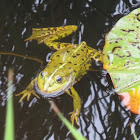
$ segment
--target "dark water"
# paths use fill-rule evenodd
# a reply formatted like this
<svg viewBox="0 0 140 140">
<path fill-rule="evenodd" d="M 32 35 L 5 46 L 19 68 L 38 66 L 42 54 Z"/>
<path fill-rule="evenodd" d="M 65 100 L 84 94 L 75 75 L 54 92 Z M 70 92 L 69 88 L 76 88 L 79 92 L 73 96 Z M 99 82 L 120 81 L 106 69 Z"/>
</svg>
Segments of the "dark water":
<svg viewBox="0 0 140 140">
<path fill-rule="evenodd" d="M 99 50 L 103 49 L 105 38 L 105 34 L 112 28 L 116 21 L 136 8 L 140 7 L 140 0 L 45 0 L 4 0 L 0 2 L 0 51 L 9 52 L 13 52 L 39 58 L 45 61 L 48 53 L 53 52 L 43 44 L 39 45 L 34 41 L 27 43 L 23 40 L 31 35 L 31 29 L 34 27 L 44 27 L 68 25 L 77 25 L 79 28 L 77 32 L 64 40 L 68 42 L 80 43 L 82 40 L 86 41 L 88 45 Z M 140 138 L 140 115 L 136 115 L 130 112 L 122 103 L 118 95 L 114 91 L 111 80 L 107 72 L 103 70 L 101 65 L 94 64 L 95 69 L 100 71 L 87 72 L 89 73 L 83 77 L 83 79 L 74 86 L 81 98 L 82 102 L 82 108 L 79 120 L 79 127 L 77 126 L 78 131 L 90 140 L 134 140 L 130 127 L 130 121 L 139 140 Z M 42 98 L 39 100 L 32 96 L 31 100 L 28 103 L 25 99 L 22 103 L 18 103 L 19 97 L 14 97 L 15 128 L 15 140 L 72 140 L 74 139 L 71 134 L 59 119 L 50 107 L 47 100 Z M 6 104 L 7 80 L 7 73 L 9 68 L 14 68 L 14 94 L 21 92 L 28 85 L 32 78 L 37 74 L 40 64 L 37 62 L 13 56 L 0 55 L 0 140 L 2 140 L 4 135 L 5 122 Z M 73 106 L 72 99 L 66 94 L 63 95 L 55 99 L 53 99 L 66 118 L 70 119 L 68 113 L 73 110 Z"/>
</svg>

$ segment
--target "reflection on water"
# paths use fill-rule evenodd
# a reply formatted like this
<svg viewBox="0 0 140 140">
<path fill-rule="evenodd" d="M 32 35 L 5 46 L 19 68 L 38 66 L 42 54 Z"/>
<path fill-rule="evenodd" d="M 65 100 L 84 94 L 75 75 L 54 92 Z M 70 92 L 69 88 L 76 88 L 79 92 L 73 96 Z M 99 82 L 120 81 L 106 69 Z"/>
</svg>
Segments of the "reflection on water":
<svg viewBox="0 0 140 140">
<path fill-rule="evenodd" d="M 80 0 L 74 1 L 52 0 L 44 1 L 46 0 L 23 1 L 12 0 L 12 1 L 5 0 L 1 2 L 0 7 L 1 11 L 0 14 L 0 51 L 11 52 L 39 58 L 45 61 L 47 54 L 52 53 L 52 51 L 43 44 L 39 45 L 34 41 L 25 43 L 24 40 L 31 35 L 31 29 L 34 27 L 45 27 L 67 25 L 73 24 L 78 25 L 79 29 L 76 34 L 71 37 L 66 38 L 65 41 L 69 42 L 78 43 L 85 40 L 90 46 L 99 50 L 102 50 L 104 45 L 104 38 L 106 33 L 110 30 L 117 20 L 134 9 L 140 7 L 140 2 L 135 0 L 116 0 L 118 1 L 108 0 L 104 2 L 100 0 L 98 1 L 93 0 L 81 1 Z M 90 140 L 98 140 L 103 139 L 112 140 L 123 139 L 132 140 L 133 138 L 130 127 L 130 122 L 132 123 L 132 127 L 135 131 L 139 140 L 140 138 L 139 128 L 140 122 L 140 116 L 132 113 L 127 109 L 121 101 L 119 96 L 114 91 L 111 80 L 107 72 L 102 69 L 101 65 L 94 64 L 95 69 L 100 69 L 100 71 L 90 72 L 79 82 L 75 86 L 75 88 L 78 92 L 82 100 L 82 108 L 79 123 L 78 131 Z M 15 117 L 15 139 L 20 140 L 36 140 L 73 139 L 70 133 L 54 113 L 50 107 L 47 100 L 43 98 L 39 100 L 34 97 L 28 102 L 25 100 L 18 104 L 19 97 L 14 97 Z M 1 117 L 0 122 L 0 139 L 3 139 L 5 123 L 6 96 L 7 88 L 7 72 L 10 67 L 14 68 L 15 77 L 14 82 L 14 95 L 20 92 L 26 87 L 37 72 L 40 65 L 36 62 L 18 57 L 12 56 L 0 55 L 0 110 Z M 54 100 L 66 118 L 70 119 L 68 113 L 72 111 L 72 100 L 68 95 L 64 94 Z"/>
</svg>

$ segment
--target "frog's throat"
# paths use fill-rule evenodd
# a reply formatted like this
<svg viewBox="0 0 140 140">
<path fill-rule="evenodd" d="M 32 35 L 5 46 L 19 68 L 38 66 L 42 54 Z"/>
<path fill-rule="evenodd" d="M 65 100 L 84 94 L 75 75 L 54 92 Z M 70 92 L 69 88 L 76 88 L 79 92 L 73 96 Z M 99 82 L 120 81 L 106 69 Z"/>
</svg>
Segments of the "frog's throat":
<svg viewBox="0 0 140 140">
<path fill-rule="evenodd" d="M 40 90 L 38 86 L 37 81 L 35 81 L 35 83 L 34 87 L 35 91 L 43 97 L 46 98 L 50 98 L 57 97 L 61 95 L 67 90 L 74 85 L 75 81 L 74 83 L 75 80 L 74 79 L 72 83 L 70 79 L 69 82 L 67 86 L 64 86 L 66 87 L 62 89 L 52 93 L 45 93 Z"/>
<path fill-rule="evenodd" d="M 46 98 L 51 98 L 56 97 L 61 95 L 66 91 L 63 90 L 52 93 L 48 93 L 48 94 L 41 91 L 38 86 L 36 82 L 34 86 L 35 91 L 43 97 Z"/>
</svg>

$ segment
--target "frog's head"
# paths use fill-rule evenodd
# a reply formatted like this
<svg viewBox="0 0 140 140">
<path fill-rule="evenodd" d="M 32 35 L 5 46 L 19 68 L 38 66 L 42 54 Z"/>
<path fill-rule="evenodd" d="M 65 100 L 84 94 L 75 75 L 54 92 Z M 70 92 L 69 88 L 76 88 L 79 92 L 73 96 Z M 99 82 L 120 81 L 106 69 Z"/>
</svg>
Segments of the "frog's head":
<svg viewBox="0 0 140 140">
<path fill-rule="evenodd" d="M 63 71 L 54 71 L 54 72 L 49 74 L 49 72 L 45 70 L 44 70 L 40 72 L 38 78 L 36 85 L 37 86 L 36 89 L 39 94 L 41 94 L 46 97 L 55 97 L 60 95 L 64 93 L 64 91 L 65 91 L 73 85 L 75 81 L 75 77 L 74 73 L 68 74 L 66 71 L 66 73 Z"/>
</svg>

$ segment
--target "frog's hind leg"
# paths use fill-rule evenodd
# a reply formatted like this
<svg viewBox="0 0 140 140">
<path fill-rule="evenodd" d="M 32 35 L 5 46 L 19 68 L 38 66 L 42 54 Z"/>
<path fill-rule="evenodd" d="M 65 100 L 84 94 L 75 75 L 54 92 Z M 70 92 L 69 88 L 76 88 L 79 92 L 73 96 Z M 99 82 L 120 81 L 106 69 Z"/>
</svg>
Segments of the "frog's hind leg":
<svg viewBox="0 0 140 140">
<path fill-rule="evenodd" d="M 73 126 L 74 124 L 74 120 L 78 125 L 78 118 L 80 114 L 81 108 L 81 100 L 78 94 L 74 88 L 72 86 L 70 89 L 72 94 L 70 94 L 70 93 L 67 89 L 66 93 L 70 95 L 73 99 L 73 103 L 74 111 L 70 113 L 71 115 L 71 121 Z"/>
<path fill-rule="evenodd" d="M 32 31 L 32 35 L 24 41 L 35 40 L 37 40 L 39 44 L 45 42 L 52 42 L 56 40 L 60 40 L 61 38 L 65 38 L 67 36 L 71 34 L 77 30 L 77 26 L 73 25 L 70 25 L 62 27 L 58 27 L 42 28 L 33 28 Z"/>
</svg>

